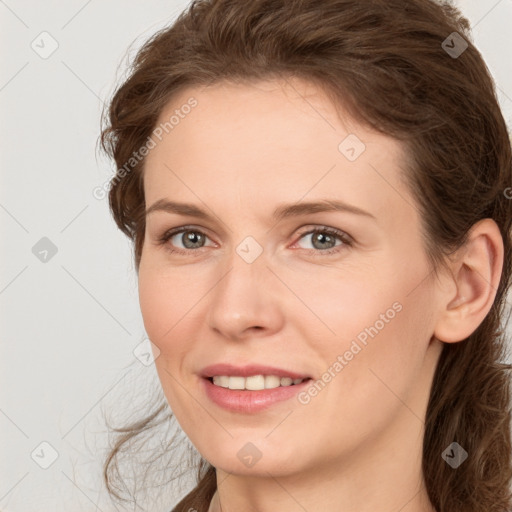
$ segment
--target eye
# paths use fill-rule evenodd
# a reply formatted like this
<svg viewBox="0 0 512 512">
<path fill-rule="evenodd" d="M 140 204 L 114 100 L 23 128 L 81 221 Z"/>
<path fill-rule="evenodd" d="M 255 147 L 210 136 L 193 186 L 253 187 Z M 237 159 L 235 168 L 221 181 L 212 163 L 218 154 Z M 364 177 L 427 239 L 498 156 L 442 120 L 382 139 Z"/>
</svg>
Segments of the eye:
<svg viewBox="0 0 512 512">
<path fill-rule="evenodd" d="M 176 228 L 166 231 L 158 240 L 158 245 L 164 245 L 168 252 L 189 255 L 206 246 L 205 244 L 209 237 L 199 229 L 185 226 L 185 227 Z M 352 238 L 347 234 L 334 228 L 320 227 L 300 234 L 299 241 L 311 236 L 311 241 L 312 249 L 306 247 L 305 249 L 312 251 L 315 256 L 334 254 L 352 246 L 353 242 Z M 178 246 L 182 243 L 182 247 Z"/>
<path fill-rule="evenodd" d="M 165 245 L 166 249 L 167 250 L 172 253 L 177 253 L 190 255 L 193 249 L 201 249 L 204 245 L 206 240 L 209 239 L 202 231 L 191 227 L 183 227 L 166 231 L 158 240 L 158 245 Z M 175 246 L 180 243 L 183 245 L 183 248 Z"/>
<path fill-rule="evenodd" d="M 320 252 L 322 255 L 329 254 L 334 254 L 343 250 L 344 248 L 352 246 L 353 242 L 350 236 L 343 232 L 332 228 L 321 227 L 313 230 L 310 230 L 305 233 L 302 233 L 299 240 L 310 237 L 312 249 L 316 257 Z M 336 244 L 337 240 L 341 243 Z"/>
</svg>

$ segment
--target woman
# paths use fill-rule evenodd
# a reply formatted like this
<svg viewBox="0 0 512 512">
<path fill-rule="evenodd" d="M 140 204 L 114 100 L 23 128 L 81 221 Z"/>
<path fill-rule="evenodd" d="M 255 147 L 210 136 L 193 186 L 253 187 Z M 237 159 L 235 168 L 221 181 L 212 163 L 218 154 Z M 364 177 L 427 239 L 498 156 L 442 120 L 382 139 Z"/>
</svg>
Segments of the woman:
<svg viewBox="0 0 512 512">
<path fill-rule="evenodd" d="M 507 511 L 511 508 L 510 365 L 504 363 L 506 341 L 502 327 L 511 267 L 511 144 L 489 72 L 470 38 L 468 23 L 455 8 L 429 0 L 252 0 L 206 0 L 194 2 L 171 26 L 155 34 L 137 54 L 129 76 L 112 97 L 102 134 L 102 145 L 119 168 L 110 186 L 110 207 L 119 228 L 133 240 L 141 310 L 166 403 L 126 429 L 105 464 L 106 485 L 116 497 L 114 462 L 124 444 L 175 418 L 200 455 L 197 486 L 174 507 L 173 511 L 358 511 L 446 512 Z"/>
</svg>

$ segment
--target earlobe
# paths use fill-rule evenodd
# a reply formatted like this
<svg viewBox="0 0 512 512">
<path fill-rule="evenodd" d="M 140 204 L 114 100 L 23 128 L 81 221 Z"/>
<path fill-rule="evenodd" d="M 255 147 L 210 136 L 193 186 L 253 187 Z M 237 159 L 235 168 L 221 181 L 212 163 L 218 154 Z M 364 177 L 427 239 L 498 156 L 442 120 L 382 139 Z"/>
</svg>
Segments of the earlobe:
<svg viewBox="0 0 512 512">
<path fill-rule="evenodd" d="M 501 275 L 503 263 L 503 240 L 497 224 L 489 217 L 476 223 L 471 229 L 466 245 L 460 249 L 452 264 L 452 276 L 444 278 L 452 280 L 451 292 L 440 292 L 439 304 L 442 309 L 439 313 L 438 321 L 434 333 L 435 337 L 441 341 L 451 343 L 462 341 L 472 334 L 482 322 L 490 310 L 495 298 Z M 455 284 L 455 297 L 453 291 L 453 284 Z"/>
</svg>

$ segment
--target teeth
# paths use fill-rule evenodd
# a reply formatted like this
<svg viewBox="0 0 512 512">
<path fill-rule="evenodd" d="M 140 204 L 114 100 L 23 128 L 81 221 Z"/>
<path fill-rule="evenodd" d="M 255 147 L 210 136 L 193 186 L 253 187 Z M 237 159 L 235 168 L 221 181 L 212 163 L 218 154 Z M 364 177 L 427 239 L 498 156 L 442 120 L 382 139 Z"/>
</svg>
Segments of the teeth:
<svg viewBox="0 0 512 512">
<path fill-rule="evenodd" d="M 218 386 L 235 390 L 256 390 L 271 389 L 283 386 L 297 385 L 305 379 L 294 379 L 287 377 L 279 378 L 278 376 L 268 375 L 255 375 L 247 377 L 235 376 L 213 376 L 213 383 Z"/>
</svg>

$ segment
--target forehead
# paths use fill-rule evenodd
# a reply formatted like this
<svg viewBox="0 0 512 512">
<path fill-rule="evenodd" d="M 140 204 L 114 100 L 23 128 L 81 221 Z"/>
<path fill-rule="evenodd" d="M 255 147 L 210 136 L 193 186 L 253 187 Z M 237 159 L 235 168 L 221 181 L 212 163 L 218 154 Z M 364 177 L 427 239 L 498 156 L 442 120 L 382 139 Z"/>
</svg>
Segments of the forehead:
<svg viewBox="0 0 512 512">
<path fill-rule="evenodd" d="M 254 205 L 264 200 L 265 204 L 323 197 L 336 197 L 371 211 L 375 216 L 390 215 L 401 207 L 410 209 L 412 199 L 405 200 L 409 193 L 400 179 L 404 149 L 398 141 L 362 126 L 334 106 L 319 88 L 310 83 L 296 79 L 283 81 L 265 81 L 241 84 L 222 82 L 206 87 L 201 86 L 184 89 L 171 100 L 160 115 L 157 126 L 163 127 L 161 138 L 146 158 L 144 184 L 147 204 L 164 197 L 197 202 L 198 197 L 213 199 L 227 197 L 236 198 L 237 204 Z"/>
</svg>

